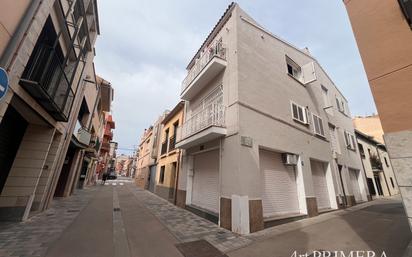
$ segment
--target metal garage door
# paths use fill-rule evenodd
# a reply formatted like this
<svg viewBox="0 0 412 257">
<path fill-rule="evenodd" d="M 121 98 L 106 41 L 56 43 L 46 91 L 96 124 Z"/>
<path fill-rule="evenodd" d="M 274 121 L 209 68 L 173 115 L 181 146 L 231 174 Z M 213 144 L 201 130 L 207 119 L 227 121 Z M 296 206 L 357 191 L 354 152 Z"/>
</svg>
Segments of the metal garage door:
<svg viewBox="0 0 412 257">
<path fill-rule="evenodd" d="M 219 182 L 219 150 L 214 150 L 199 154 L 194 156 L 194 170 L 193 179 L 192 200 L 192 204 L 194 205 L 216 213 L 218 213 L 219 203 L 219 192 L 218 188 Z"/>
<path fill-rule="evenodd" d="M 323 209 L 332 207 L 331 206 L 330 199 L 327 182 L 326 175 L 326 171 L 324 163 L 317 161 L 315 161 L 311 160 L 311 164 L 312 176 L 313 183 L 315 196 L 317 200 L 317 205 L 319 209 Z"/>
<path fill-rule="evenodd" d="M 362 197 L 360 191 L 359 183 L 358 179 L 359 177 L 359 173 L 358 171 L 353 169 L 349 169 L 349 175 L 352 187 L 352 189 L 355 199 L 356 202 L 358 202 L 362 201 Z"/>
<path fill-rule="evenodd" d="M 264 217 L 266 217 L 291 213 L 299 213 L 299 208 L 295 170 L 291 167 L 287 167 L 282 163 L 281 154 L 264 150 L 259 150 L 260 160 L 260 167 L 263 178 L 263 195 L 262 200 Z"/>
</svg>

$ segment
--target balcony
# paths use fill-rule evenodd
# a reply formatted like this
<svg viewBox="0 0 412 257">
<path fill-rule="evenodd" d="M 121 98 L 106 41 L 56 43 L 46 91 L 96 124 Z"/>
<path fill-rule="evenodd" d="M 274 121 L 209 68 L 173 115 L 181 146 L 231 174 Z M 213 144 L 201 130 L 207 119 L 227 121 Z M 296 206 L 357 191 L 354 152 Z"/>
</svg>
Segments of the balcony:
<svg viewBox="0 0 412 257">
<path fill-rule="evenodd" d="M 161 155 L 166 154 L 167 150 L 167 140 L 163 142 L 161 148 Z"/>
<path fill-rule="evenodd" d="M 102 142 L 100 150 L 104 152 L 109 152 L 110 148 L 110 143 L 108 142 Z"/>
<path fill-rule="evenodd" d="M 109 127 L 106 127 L 104 131 L 104 136 L 109 138 L 111 141 L 113 138 L 113 133 Z"/>
<path fill-rule="evenodd" d="M 213 45 L 207 49 L 203 55 L 199 58 L 191 69 L 182 83 L 181 99 L 186 100 L 190 100 L 197 94 L 214 78 L 223 70 L 227 67 L 226 54 L 226 48 L 223 47 L 221 41 Z"/>
<path fill-rule="evenodd" d="M 62 56 L 58 53 L 56 49 L 45 44 L 40 44 L 35 47 L 19 83 L 55 120 L 67 122 L 74 99 L 74 94 L 71 87 L 70 82 L 62 66 L 63 60 Z"/>
<path fill-rule="evenodd" d="M 180 135 L 178 135 L 178 141 L 176 144 L 176 148 L 186 149 L 196 145 L 210 141 L 226 135 L 225 116 L 225 107 L 216 100 L 208 105 L 204 108 L 193 115 L 184 123 L 179 131 Z"/>
<path fill-rule="evenodd" d="M 169 150 L 168 150 L 169 152 L 174 150 L 175 148 L 176 141 L 176 137 L 174 134 L 171 138 L 170 136 L 169 143 Z"/>
<path fill-rule="evenodd" d="M 74 132 L 73 131 L 73 135 L 77 140 L 78 142 L 86 146 L 89 146 L 91 139 L 91 134 L 86 128 L 82 126 L 78 120 L 77 120 Z"/>
</svg>

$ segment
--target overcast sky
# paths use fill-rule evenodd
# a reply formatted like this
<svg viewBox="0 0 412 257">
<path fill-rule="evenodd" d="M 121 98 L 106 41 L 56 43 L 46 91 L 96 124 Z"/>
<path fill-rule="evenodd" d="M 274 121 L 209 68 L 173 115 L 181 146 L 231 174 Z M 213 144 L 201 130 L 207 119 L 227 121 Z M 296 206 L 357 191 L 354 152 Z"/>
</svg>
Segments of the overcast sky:
<svg viewBox="0 0 412 257">
<path fill-rule="evenodd" d="M 112 83 L 115 91 L 115 99 L 112 105 L 113 118 L 117 121 L 113 139 L 119 143 L 119 153 L 132 154 L 126 149 L 131 149 L 138 144 L 142 131 L 153 123 L 164 109 L 172 109 L 179 99 L 181 82 L 185 76 L 185 67 L 230 3 L 230 1 L 214 0 L 203 1 L 187 0 L 158 0 L 154 1 L 130 0 L 98 0 L 101 36 L 97 40 L 95 64 L 97 74 Z M 307 1 L 273 0 L 239 1 L 239 5 L 260 24 L 270 31 L 300 48 L 307 47 L 317 59 L 349 101 L 349 106 L 353 115 L 366 115 L 376 111 L 350 24 L 342 1 L 318 0 Z"/>
</svg>

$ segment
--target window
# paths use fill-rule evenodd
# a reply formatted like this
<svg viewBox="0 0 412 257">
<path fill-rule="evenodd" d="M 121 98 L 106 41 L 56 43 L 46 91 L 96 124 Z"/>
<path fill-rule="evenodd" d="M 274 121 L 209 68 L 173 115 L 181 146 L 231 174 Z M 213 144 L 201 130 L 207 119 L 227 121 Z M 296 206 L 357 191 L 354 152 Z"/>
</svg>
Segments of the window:
<svg viewBox="0 0 412 257">
<path fill-rule="evenodd" d="M 305 107 L 298 105 L 292 102 L 291 104 L 292 106 L 292 115 L 293 119 L 304 124 L 307 124 L 307 113 Z"/>
<path fill-rule="evenodd" d="M 360 154 L 361 158 L 364 159 L 365 159 L 365 154 L 364 149 L 362 144 L 358 143 L 358 147 Z"/>
<path fill-rule="evenodd" d="M 386 157 L 384 157 L 384 160 L 387 167 L 391 167 L 389 165 L 389 163 Z"/>
<path fill-rule="evenodd" d="M 164 183 L 165 170 L 165 166 L 161 166 L 160 170 L 159 179 L 159 183 L 162 184 Z"/>
<path fill-rule="evenodd" d="M 338 97 L 336 97 L 336 102 L 338 110 L 342 113 L 346 115 L 348 113 L 347 106 L 346 102 L 342 99 Z"/>
<path fill-rule="evenodd" d="M 322 95 L 324 103 L 324 107 L 329 107 L 330 105 L 330 103 L 328 95 L 328 89 L 322 85 L 321 87 L 322 91 Z"/>
<path fill-rule="evenodd" d="M 286 59 L 287 63 L 287 66 L 288 74 L 295 78 L 299 80 L 301 80 L 301 69 L 299 65 L 298 65 L 289 58 Z"/>
<path fill-rule="evenodd" d="M 346 131 L 344 131 L 345 142 L 348 149 L 350 149 L 356 151 L 356 144 L 355 137 L 350 133 Z"/>
<path fill-rule="evenodd" d="M 318 116 L 314 114 L 311 116 L 313 116 L 314 130 L 315 134 L 323 137 L 325 136 L 323 124 L 322 119 Z"/>
<path fill-rule="evenodd" d="M 287 73 L 301 83 L 305 85 L 312 82 L 316 80 L 315 67 L 313 62 L 310 62 L 302 66 L 299 65 L 286 55 L 286 59 Z"/>
<path fill-rule="evenodd" d="M 390 181 L 391 181 L 392 188 L 395 188 L 394 182 L 392 177 L 390 177 Z"/>
<path fill-rule="evenodd" d="M 337 128 L 334 126 L 330 124 L 329 123 L 330 137 L 332 146 L 332 150 L 339 154 L 341 154 L 339 141 L 338 136 Z"/>
</svg>

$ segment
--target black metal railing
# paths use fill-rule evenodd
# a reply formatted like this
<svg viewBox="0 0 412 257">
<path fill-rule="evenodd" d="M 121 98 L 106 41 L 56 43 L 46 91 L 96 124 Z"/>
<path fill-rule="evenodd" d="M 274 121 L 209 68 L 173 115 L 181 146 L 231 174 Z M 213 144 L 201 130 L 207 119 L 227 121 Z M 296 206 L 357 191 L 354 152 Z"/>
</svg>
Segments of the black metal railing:
<svg viewBox="0 0 412 257">
<path fill-rule="evenodd" d="M 175 135 L 171 137 L 170 136 L 169 143 L 169 151 L 171 151 L 175 149 L 176 140 L 176 136 Z"/>
<path fill-rule="evenodd" d="M 163 142 L 161 148 L 161 155 L 166 154 L 167 150 L 167 140 Z"/>
<path fill-rule="evenodd" d="M 67 121 L 74 99 L 74 95 L 68 78 L 62 65 L 63 61 L 62 58 L 56 49 L 46 44 L 39 44 L 34 49 L 27 66 L 21 77 L 20 83 L 56 120 L 61 121 Z"/>
</svg>

